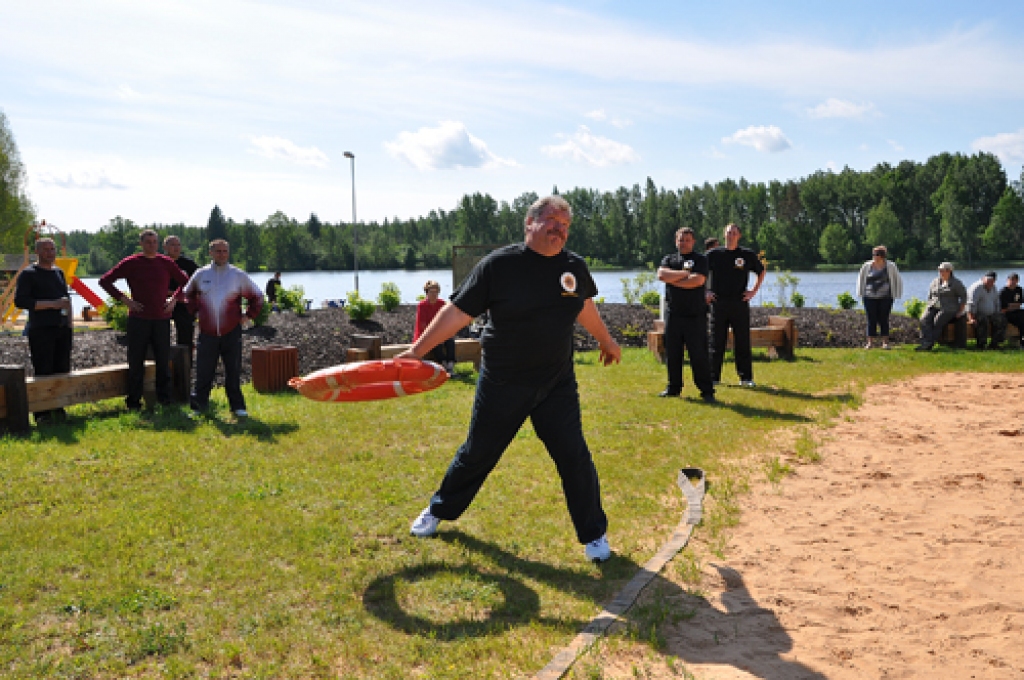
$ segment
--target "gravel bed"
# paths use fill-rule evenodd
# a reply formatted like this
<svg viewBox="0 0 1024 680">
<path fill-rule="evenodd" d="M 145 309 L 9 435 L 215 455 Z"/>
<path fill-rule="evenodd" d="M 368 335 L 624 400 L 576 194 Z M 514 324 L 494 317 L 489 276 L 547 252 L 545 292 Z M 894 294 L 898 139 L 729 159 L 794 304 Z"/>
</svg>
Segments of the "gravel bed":
<svg viewBox="0 0 1024 680">
<path fill-rule="evenodd" d="M 315 310 L 301 317 L 288 312 L 273 314 L 267 326 L 250 329 L 243 335 L 243 380 L 248 382 L 251 376 L 250 351 L 254 346 L 281 344 L 298 347 L 300 373 L 304 374 L 342 362 L 353 335 L 366 334 L 382 335 L 384 344 L 410 343 L 415 319 L 415 305 L 404 305 L 392 312 L 377 311 L 369 321 L 353 322 L 342 309 Z M 866 326 L 863 311 L 853 311 L 803 308 L 787 310 L 796 319 L 800 347 L 858 347 L 863 346 Z M 126 342 L 125 335 L 108 329 L 75 333 L 72 362 L 75 370 L 126 362 Z M 621 304 L 604 304 L 599 306 L 603 318 L 618 342 L 625 347 L 646 347 L 646 332 L 652 329 L 655 316 L 644 307 Z M 30 366 L 27 339 L 19 335 L 0 336 L 0 364 Z M 893 315 L 891 337 L 896 343 L 911 343 L 917 341 L 917 322 L 905 316 Z M 578 325 L 574 343 L 579 350 L 596 349 L 596 342 Z M 781 310 L 768 308 L 752 308 L 752 326 L 767 326 L 767 317 Z"/>
</svg>

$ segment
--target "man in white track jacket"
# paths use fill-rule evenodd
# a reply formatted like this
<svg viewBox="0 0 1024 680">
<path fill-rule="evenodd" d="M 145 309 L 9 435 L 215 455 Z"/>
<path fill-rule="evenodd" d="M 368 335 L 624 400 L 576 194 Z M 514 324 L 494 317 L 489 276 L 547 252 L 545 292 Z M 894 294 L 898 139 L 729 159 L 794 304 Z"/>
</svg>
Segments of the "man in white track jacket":
<svg viewBox="0 0 1024 680">
<path fill-rule="evenodd" d="M 231 409 L 237 417 L 247 417 L 246 405 L 240 387 L 242 347 L 241 335 L 243 320 L 256 318 L 265 300 L 259 288 L 245 272 L 229 264 L 229 244 L 223 238 L 210 242 L 209 249 L 212 263 L 197 270 L 186 285 L 185 294 L 191 309 L 198 310 L 200 332 L 196 352 L 196 383 L 191 398 L 191 406 L 194 411 L 206 410 L 218 360 L 223 359 L 225 375 L 225 388 Z M 240 304 L 243 298 L 249 302 L 244 315 Z"/>
</svg>

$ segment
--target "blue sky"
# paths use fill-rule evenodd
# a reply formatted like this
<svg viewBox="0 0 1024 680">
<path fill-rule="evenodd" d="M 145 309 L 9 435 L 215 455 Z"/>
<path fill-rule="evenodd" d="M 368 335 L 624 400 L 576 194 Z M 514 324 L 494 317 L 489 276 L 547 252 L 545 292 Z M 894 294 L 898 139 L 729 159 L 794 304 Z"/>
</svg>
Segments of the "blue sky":
<svg viewBox="0 0 1024 680">
<path fill-rule="evenodd" d="M 1024 11 L 1020 2 L 699 3 L 693 2 L 237 2 L 0 0 L 4 39 L 0 41 L 0 107 L 8 116 L 30 177 L 29 192 L 41 216 L 65 230 L 98 229 L 117 214 L 142 222 L 204 224 L 214 203 L 235 220 L 262 220 L 278 209 L 303 220 L 312 212 L 329 221 L 351 219 L 351 166 L 343 151 L 354 152 L 359 220 L 417 217 L 435 208 L 452 209 L 464 193 L 482 191 L 509 202 L 521 193 L 579 186 L 609 190 L 647 180 L 670 189 L 743 176 L 752 181 L 798 178 L 824 168 L 868 169 L 880 161 L 923 160 L 939 152 L 996 152 L 1011 178 L 1020 177 L 1024 148 Z"/>
</svg>

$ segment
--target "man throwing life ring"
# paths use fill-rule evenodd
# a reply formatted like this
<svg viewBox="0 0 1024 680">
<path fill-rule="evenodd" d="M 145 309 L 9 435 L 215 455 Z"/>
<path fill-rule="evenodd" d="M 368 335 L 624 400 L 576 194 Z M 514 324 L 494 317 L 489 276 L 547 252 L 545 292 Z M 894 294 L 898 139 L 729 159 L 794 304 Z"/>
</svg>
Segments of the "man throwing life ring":
<svg viewBox="0 0 1024 680">
<path fill-rule="evenodd" d="M 467 440 L 461 445 L 427 508 L 412 522 L 411 533 L 419 538 L 434 535 L 441 520 L 456 520 L 466 510 L 527 417 L 555 463 L 578 539 L 590 561 L 604 561 L 610 557 L 606 516 L 602 508 L 597 472 L 582 432 L 579 398 L 573 363 L 573 330 L 576 320 L 598 341 L 603 365 L 620 362 L 622 352 L 605 325 L 592 299 L 598 291 L 583 258 L 564 249 L 572 217 L 570 205 L 558 195 L 537 200 L 527 211 L 524 242 L 497 249 L 480 261 L 425 331 L 401 357 L 423 358 L 433 347 L 451 337 L 483 312 L 489 312 L 489 321 L 482 334 L 482 363 Z"/>
</svg>

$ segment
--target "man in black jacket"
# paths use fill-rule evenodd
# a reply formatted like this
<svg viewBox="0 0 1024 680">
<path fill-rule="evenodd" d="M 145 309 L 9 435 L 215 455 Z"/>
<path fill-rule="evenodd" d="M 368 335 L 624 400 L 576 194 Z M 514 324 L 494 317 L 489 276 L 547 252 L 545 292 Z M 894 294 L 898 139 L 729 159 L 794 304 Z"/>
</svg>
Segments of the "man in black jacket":
<svg viewBox="0 0 1024 680">
<path fill-rule="evenodd" d="M 36 240 L 37 263 L 24 269 L 18 277 L 15 300 L 16 307 L 29 311 L 28 336 L 31 359 L 35 376 L 42 376 L 71 372 L 72 333 L 71 320 L 72 308 L 66 280 L 63 271 L 55 265 L 56 249 L 54 241 L 48 237 Z M 65 413 L 63 408 L 34 413 L 37 424 L 63 419 Z"/>
<path fill-rule="evenodd" d="M 172 313 L 172 319 L 175 329 L 176 344 L 188 346 L 190 357 L 194 347 L 194 337 L 195 315 L 188 310 L 188 306 L 183 302 L 177 302 Z M 170 234 L 163 240 L 163 248 L 166 255 L 174 261 L 189 279 L 198 268 L 196 262 L 185 256 L 181 255 L 182 247 L 179 237 Z M 169 293 L 173 294 L 178 288 L 173 281 L 169 283 Z"/>
<path fill-rule="evenodd" d="M 705 298 L 705 283 L 709 272 L 707 258 L 703 255 L 694 251 L 695 237 L 692 228 L 684 227 L 676 232 L 675 242 L 678 252 L 667 256 L 663 259 L 657 273 L 658 279 L 665 283 L 666 308 L 665 343 L 668 383 L 666 389 L 658 396 L 665 397 L 680 396 L 683 384 L 683 359 L 684 345 L 689 354 L 692 377 L 703 399 L 712 403 L 715 399 L 707 347 L 707 306 Z"/>
</svg>

